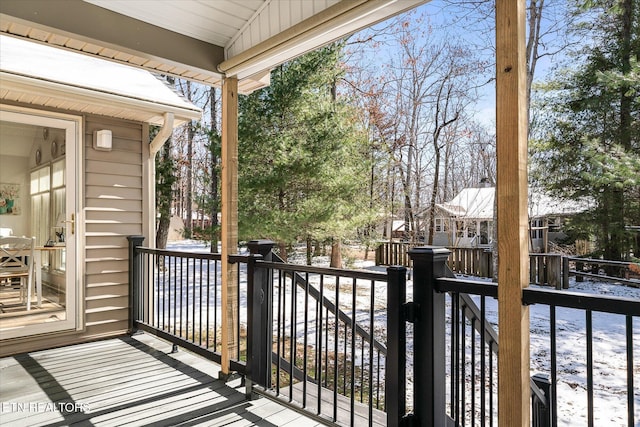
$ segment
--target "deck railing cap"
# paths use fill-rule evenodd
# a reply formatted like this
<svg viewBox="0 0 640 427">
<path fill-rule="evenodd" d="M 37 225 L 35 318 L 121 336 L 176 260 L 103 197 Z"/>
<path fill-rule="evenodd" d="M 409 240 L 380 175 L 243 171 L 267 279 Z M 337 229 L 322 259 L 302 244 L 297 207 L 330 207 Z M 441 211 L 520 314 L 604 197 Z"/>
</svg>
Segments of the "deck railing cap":
<svg viewBox="0 0 640 427">
<path fill-rule="evenodd" d="M 409 250 L 408 253 L 411 258 L 414 262 L 416 258 L 424 257 L 445 258 L 445 259 L 449 256 L 450 252 L 447 248 L 443 247 L 435 246 L 420 246 Z"/>
</svg>

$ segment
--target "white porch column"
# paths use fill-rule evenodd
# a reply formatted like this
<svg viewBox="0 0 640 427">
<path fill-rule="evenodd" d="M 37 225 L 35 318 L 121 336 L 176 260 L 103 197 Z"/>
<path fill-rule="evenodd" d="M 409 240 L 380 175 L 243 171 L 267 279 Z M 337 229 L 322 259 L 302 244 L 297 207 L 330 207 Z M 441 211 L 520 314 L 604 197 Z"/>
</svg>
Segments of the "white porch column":
<svg viewBox="0 0 640 427">
<path fill-rule="evenodd" d="M 496 94 L 497 146 L 497 189 L 498 285 L 500 349 L 498 363 L 498 404 L 499 426 L 504 427 L 530 425 L 529 358 L 529 308 L 522 305 L 522 289 L 528 286 L 527 191 L 527 130 L 525 36 L 525 0 L 496 0 L 496 64 L 497 90 Z"/>
<path fill-rule="evenodd" d="M 231 372 L 230 365 L 231 357 L 238 357 L 238 346 L 237 337 L 238 325 L 236 317 L 238 289 L 237 276 L 237 264 L 229 264 L 228 255 L 237 254 L 238 236 L 238 98 L 238 80 L 234 77 L 224 78 L 222 89 L 222 121 L 221 125 L 222 135 L 221 160 L 221 220 L 222 292 L 221 296 L 222 324 L 221 376 L 225 377 Z"/>
</svg>

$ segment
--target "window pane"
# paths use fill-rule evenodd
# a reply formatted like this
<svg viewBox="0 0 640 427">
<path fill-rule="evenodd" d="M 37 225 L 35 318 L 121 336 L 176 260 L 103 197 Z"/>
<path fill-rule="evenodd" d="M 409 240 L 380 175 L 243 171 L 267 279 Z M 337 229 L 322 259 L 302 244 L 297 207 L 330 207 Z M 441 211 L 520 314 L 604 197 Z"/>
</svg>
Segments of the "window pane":
<svg viewBox="0 0 640 427">
<path fill-rule="evenodd" d="M 65 182 L 64 169 L 64 161 L 58 161 L 53 164 L 52 183 L 52 187 L 55 188 L 59 187 L 64 186 Z"/>
<path fill-rule="evenodd" d="M 39 173 L 39 186 L 38 191 L 41 192 L 48 191 L 50 188 L 50 168 L 48 167 L 44 167 L 38 171 Z"/>
</svg>

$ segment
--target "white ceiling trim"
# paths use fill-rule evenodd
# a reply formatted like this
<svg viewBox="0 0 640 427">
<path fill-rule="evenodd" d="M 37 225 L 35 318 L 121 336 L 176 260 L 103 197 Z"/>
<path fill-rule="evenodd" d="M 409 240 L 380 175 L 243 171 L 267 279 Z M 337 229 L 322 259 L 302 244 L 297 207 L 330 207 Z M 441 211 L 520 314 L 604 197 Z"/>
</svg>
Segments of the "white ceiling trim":
<svg viewBox="0 0 640 427">
<path fill-rule="evenodd" d="M 234 76 L 241 80 L 260 72 L 271 69 L 280 64 L 316 48 L 346 36 L 423 3 L 428 0 L 367 0 L 347 1 L 343 0 L 303 21 L 223 61 L 218 67 L 221 72 L 228 76 Z"/>
</svg>

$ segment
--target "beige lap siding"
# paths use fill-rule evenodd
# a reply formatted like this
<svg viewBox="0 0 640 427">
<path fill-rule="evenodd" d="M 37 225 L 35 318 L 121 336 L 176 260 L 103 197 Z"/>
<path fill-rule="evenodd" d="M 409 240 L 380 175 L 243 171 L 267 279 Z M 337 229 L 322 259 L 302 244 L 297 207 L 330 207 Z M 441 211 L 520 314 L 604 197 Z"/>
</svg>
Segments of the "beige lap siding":
<svg viewBox="0 0 640 427">
<path fill-rule="evenodd" d="M 85 221 L 85 251 L 86 271 L 85 275 L 86 291 L 85 297 L 86 329 L 86 336 L 125 332 L 128 326 L 128 245 L 127 236 L 143 234 L 143 164 L 142 141 L 148 141 L 142 130 L 147 128 L 141 124 L 116 120 L 110 120 L 87 118 L 85 130 Z M 100 129 L 108 129 L 112 131 L 113 149 L 108 152 L 92 149 L 93 132 Z"/>
</svg>

